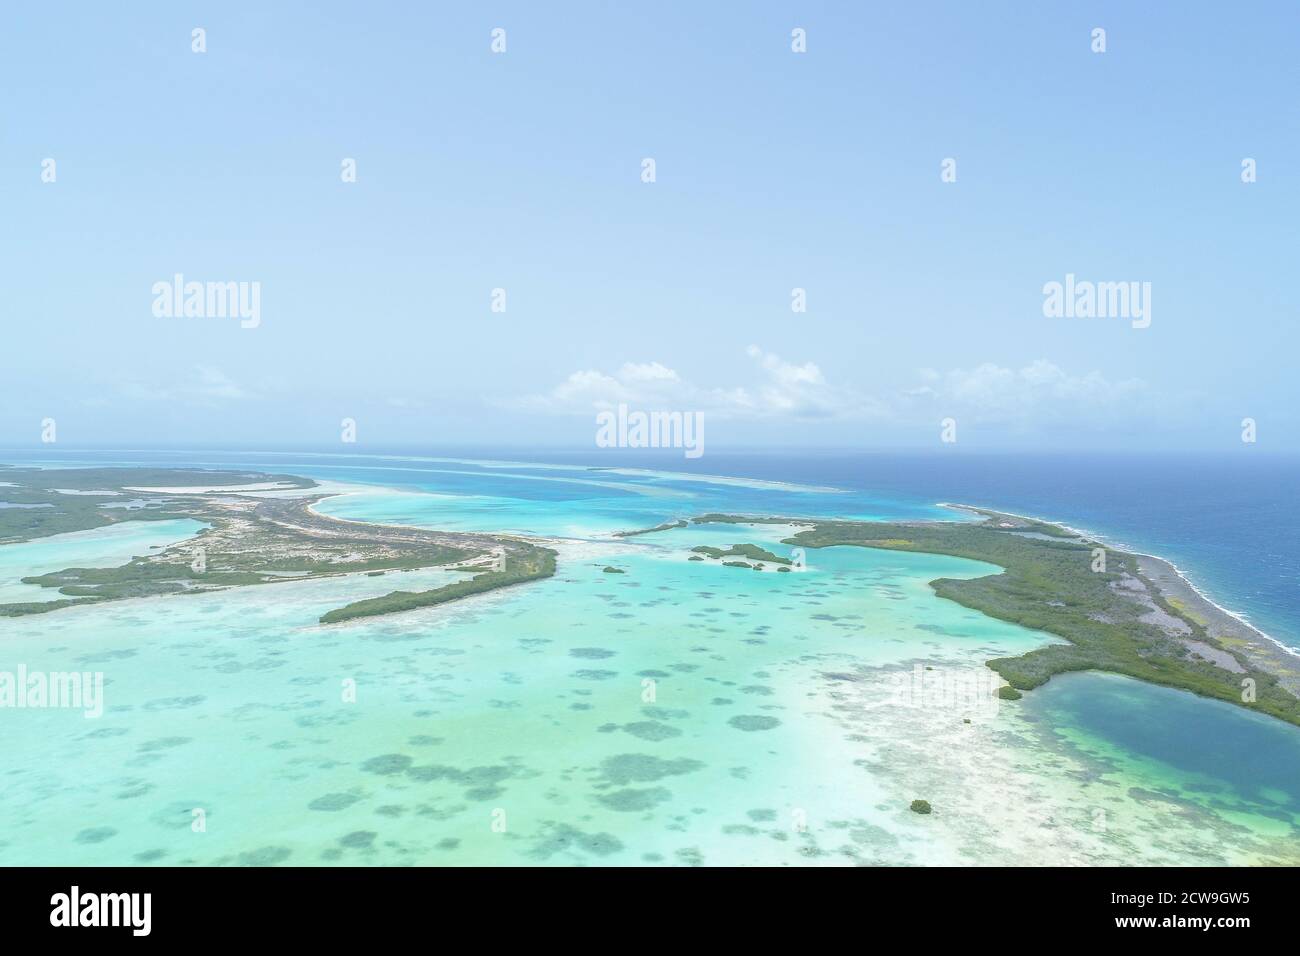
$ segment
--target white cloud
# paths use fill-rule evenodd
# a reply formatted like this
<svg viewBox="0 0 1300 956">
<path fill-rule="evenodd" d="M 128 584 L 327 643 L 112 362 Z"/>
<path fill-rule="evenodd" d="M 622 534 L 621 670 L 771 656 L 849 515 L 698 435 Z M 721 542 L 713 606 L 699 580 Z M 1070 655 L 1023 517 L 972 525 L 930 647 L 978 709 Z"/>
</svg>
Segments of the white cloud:
<svg viewBox="0 0 1300 956">
<path fill-rule="evenodd" d="M 758 406 L 768 414 L 805 419 L 822 419 L 846 417 L 873 417 L 883 411 L 876 403 L 847 389 L 834 387 L 828 384 L 818 366 L 810 361 L 800 364 L 788 362 L 776 354 L 764 352 L 757 345 L 750 345 L 746 351 L 762 371 L 765 380 L 757 387 Z"/>
<path fill-rule="evenodd" d="M 535 400 L 539 406 L 553 406 L 557 410 L 574 411 L 576 406 L 602 407 L 631 397 L 630 391 L 616 378 L 594 371 L 588 370 L 573 373 L 547 396 Z"/>
<path fill-rule="evenodd" d="M 625 381 L 638 382 L 673 382 L 680 381 L 679 377 L 675 371 L 664 366 L 658 362 L 641 363 L 625 363 L 620 370 L 620 378 Z"/>
<path fill-rule="evenodd" d="M 1146 384 L 1136 378 L 1113 382 L 1095 370 L 1082 375 L 1072 375 L 1053 363 L 1039 359 L 1018 370 L 987 363 L 968 369 L 955 369 L 941 375 L 932 371 L 923 377 L 926 384 L 905 392 L 900 411 L 924 405 L 936 412 L 967 417 L 979 422 L 1000 423 L 1027 423 L 1037 421 L 1056 421 L 1073 416 L 1093 420 L 1130 409 L 1134 398 L 1146 390 Z"/>
<path fill-rule="evenodd" d="M 1038 422 L 1057 422 L 1073 417 L 1094 421 L 1125 412 L 1147 387 L 1138 379 L 1111 381 L 1096 370 L 1077 376 L 1042 358 L 1016 370 L 991 363 L 941 372 L 931 368 L 917 370 L 915 386 L 871 395 L 828 382 L 820 367 L 811 361 L 791 362 L 751 344 L 745 352 L 753 362 L 753 380 L 730 386 L 704 386 L 686 381 L 674 370 L 657 361 L 624 364 L 613 374 L 591 369 L 575 372 L 544 395 L 533 396 L 518 404 L 532 411 L 559 414 L 588 414 L 623 403 L 643 409 L 697 411 L 716 417 L 758 420 L 812 421 L 821 420 L 867 421 L 901 425 L 928 424 L 935 415 L 963 418 L 974 422 L 1026 425 Z"/>
<path fill-rule="evenodd" d="M 118 393 L 126 399 L 147 402 L 171 402 L 210 405 L 217 402 L 256 399 L 258 395 L 237 383 L 218 368 L 210 366 L 195 366 L 189 376 L 168 386 L 161 386 L 136 382 L 127 382 L 117 386 Z"/>
<path fill-rule="evenodd" d="M 657 361 L 624 364 L 613 374 L 590 369 L 575 372 L 547 393 L 524 400 L 524 407 L 543 412 L 573 414 L 596 411 L 623 403 L 651 409 L 698 411 L 720 417 L 763 418 L 827 418 L 857 416 L 865 410 L 864 400 L 847 389 L 829 386 L 818 367 L 814 363 L 794 364 L 752 345 L 745 352 L 754 361 L 755 380 L 744 385 L 706 387 L 687 382 L 674 370 Z"/>
<path fill-rule="evenodd" d="M 217 368 L 206 366 L 196 366 L 197 380 L 190 391 L 201 397 L 213 399 L 232 399 L 237 400 L 253 397 L 251 393 L 236 383 Z"/>
</svg>

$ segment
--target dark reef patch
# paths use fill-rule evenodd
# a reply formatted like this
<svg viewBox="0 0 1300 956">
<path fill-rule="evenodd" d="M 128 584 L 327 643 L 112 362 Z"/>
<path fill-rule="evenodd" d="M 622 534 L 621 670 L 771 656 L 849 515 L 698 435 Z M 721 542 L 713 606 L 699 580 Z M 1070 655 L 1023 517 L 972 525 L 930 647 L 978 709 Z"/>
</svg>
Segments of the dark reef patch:
<svg viewBox="0 0 1300 956">
<path fill-rule="evenodd" d="M 329 793 L 315 799 L 308 804 L 309 809 L 320 811 L 341 811 L 355 804 L 361 797 L 350 793 Z"/>
<path fill-rule="evenodd" d="M 745 731 L 754 731 L 769 730 L 779 726 L 780 722 L 777 718 L 760 715 L 736 715 L 728 720 L 728 724 L 737 729 Z"/>
</svg>

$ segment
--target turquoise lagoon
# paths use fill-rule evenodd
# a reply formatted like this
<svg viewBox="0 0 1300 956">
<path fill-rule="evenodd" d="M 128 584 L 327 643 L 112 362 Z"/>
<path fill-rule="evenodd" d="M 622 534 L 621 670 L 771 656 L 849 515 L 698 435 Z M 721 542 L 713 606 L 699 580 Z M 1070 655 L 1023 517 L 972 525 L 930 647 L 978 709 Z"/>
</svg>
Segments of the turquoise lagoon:
<svg viewBox="0 0 1300 956">
<path fill-rule="evenodd" d="M 57 571 L 73 566 L 110 567 L 125 564 L 134 557 L 185 539 L 204 528 L 202 523 L 186 519 L 156 521 L 129 521 L 90 530 L 54 535 L 17 546 L 0 548 L 0 603 L 10 603 L 57 600 L 60 596 L 55 590 L 22 583 L 22 577 Z"/>
<path fill-rule="evenodd" d="M 786 555 L 785 527 L 706 525 L 617 540 L 608 534 L 714 509 L 752 513 L 932 516 L 933 506 L 895 504 L 814 488 L 680 476 L 434 462 L 324 467 L 249 457 L 238 461 L 350 484 L 320 510 L 357 520 L 529 532 L 550 538 L 561 554 L 555 578 L 447 606 L 322 628 L 318 615 L 361 596 L 438 586 L 448 571 L 290 582 L 201 596 L 139 600 L 0 621 L 1 669 L 103 671 L 107 706 L 97 721 L 72 710 L 1 710 L 6 746 L 0 761 L 0 864 L 910 864 L 1295 863 L 1300 855 L 1300 732 L 1235 708 L 1101 674 L 1057 679 L 1016 703 L 997 702 L 984 659 L 1023 652 L 1050 639 L 935 598 L 929 580 L 992 573 L 992 566 L 958 559 L 841 548 L 809 552 L 806 572 L 757 572 L 688 560 L 691 546 L 754 541 Z M 146 539 L 109 551 L 94 537 L 79 544 L 50 540 L 0 548 L 0 567 L 123 560 Z M 196 530 L 138 523 L 116 527 L 169 538 Z M 936 812 L 923 818 L 907 809 L 912 799 L 928 799 Z"/>
</svg>

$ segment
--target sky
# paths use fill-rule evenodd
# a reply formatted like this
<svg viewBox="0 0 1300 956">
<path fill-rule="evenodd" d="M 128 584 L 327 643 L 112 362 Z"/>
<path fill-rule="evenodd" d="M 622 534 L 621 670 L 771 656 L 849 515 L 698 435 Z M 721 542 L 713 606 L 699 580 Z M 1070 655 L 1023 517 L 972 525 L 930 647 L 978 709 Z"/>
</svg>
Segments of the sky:
<svg viewBox="0 0 1300 956">
<path fill-rule="evenodd" d="M 1300 182 L 1300 4 L 965 2 L 941 3 L 89 3 L 9 5 L 0 24 L 0 322 L 0 447 L 36 445 L 51 418 L 61 445 L 338 445 L 343 418 L 355 421 L 356 445 L 592 446 L 597 411 L 615 406 L 703 415 L 708 447 L 937 447 L 947 418 L 962 449 L 1296 451 L 1300 449 L 1296 261 Z M 1150 283 L 1149 321 L 1044 315 L 1044 284 L 1082 281 Z M 230 316 L 158 316 L 154 284 L 173 278 L 259 284 L 257 327 Z M 1242 419 L 1256 421 L 1256 443 L 1242 443 Z M 1241 181 L 1245 158 L 1255 160 L 1256 182 Z M 793 289 L 804 289 L 806 312 L 792 310 Z"/>
</svg>

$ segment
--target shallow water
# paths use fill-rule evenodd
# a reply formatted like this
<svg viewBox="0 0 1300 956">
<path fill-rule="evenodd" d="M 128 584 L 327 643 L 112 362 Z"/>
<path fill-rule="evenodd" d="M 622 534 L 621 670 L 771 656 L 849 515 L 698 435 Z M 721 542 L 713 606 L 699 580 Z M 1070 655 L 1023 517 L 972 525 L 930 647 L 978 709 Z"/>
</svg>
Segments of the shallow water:
<svg viewBox="0 0 1300 956">
<path fill-rule="evenodd" d="M 107 710 L 97 721 L 72 710 L 0 710 L 8 746 L 0 760 L 0 863 L 330 863 L 705 864 L 1295 862 L 1300 789 L 1297 730 L 1215 702 L 1100 674 L 1059 678 L 1015 703 L 998 702 L 985 660 L 1036 648 L 1050 638 L 935 598 L 929 580 L 994 573 L 993 566 L 953 558 L 838 548 L 809 552 L 806 572 L 759 572 L 688 560 L 691 546 L 757 542 L 784 556 L 787 527 L 706 525 L 620 540 L 601 537 L 610 527 L 645 527 L 664 520 L 659 495 L 509 478 L 475 481 L 479 496 L 371 493 L 332 499 L 326 509 L 343 517 L 448 527 L 511 527 L 554 536 L 583 529 L 583 539 L 561 544 L 556 578 L 441 607 L 322 628 L 319 614 L 363 596 L 438 586 L 450 571 L 278 583 L 205 595 L 133 601 L 0 621 L 1 669 L 103 671 Z M 648 481 L 691 496 L 691 512 L 732 496 L 750 512 L 756 494 L 802 495 L 806 507 L 834 495 L 618 476 L 620 482 Z M 907 809 L 919 797 L 935 807 L 928 817 Z M 0 555 L 19 564 L 32 543 Z"/>
<path fill-rule="evenodd" d="M 205 525 L 186 518 L 152 521 L 126 521 L 90 530 L 55 535 L 16 545 L 0 547 L 0 603 L 58 600 L 60 596 L 55 589 L 21 583 L 22 578 L 74 567 L 112 567 L 127 563 L 132 559 L 191 536 Z"/>
</svg>

